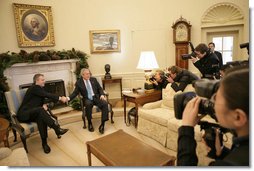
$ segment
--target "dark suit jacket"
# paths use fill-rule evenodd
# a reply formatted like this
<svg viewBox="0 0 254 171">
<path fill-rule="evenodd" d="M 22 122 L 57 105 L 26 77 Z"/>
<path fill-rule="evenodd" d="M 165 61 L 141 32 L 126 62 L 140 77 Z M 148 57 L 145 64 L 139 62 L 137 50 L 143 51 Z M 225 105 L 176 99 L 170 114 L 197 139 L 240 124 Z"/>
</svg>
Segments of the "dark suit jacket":
<svg viewBox="0 0 254 171">
<path fill-rule="evenodd" d="M 47 98 L 51 99 L 55 101 L 57 101 L 59 100 L 59 96 L 46 92 L 43 87 L 42 87 L 38 85 L 31 85 L 33 86 L 29 87 L 25 95 L 21 105 L 17 113 L 19 119 L 19 117 L 20 117 L 24 118 L 21 120 L 27 120 L 29 116 L 30 115 L 22 115 L 23 111 L 26 111 L 34 108 L 41 107 L 43 106 L 45 98 Z"/>
<path fill-rule="evenodd" d="M 208 53 L 208 54 L 196 62 L 194 64 L 195 67 L 199 69 L 198 70 L 202 73 L 202 78 L 210 78 L 215 74 L 219 72 L 219 60 L 217 56 L 213 53 Z"/>
<path fill-rule="evenodd" d="M 88 99 L 88 95 L 87 91 L 83 78 L 81 78 L 76 82 L 75 87 L 75 88 L 71 95 L 69 96 L 70 100 L 73 100 L 79 93 L 84 97 L 82 98 Z M 94 94 L 95 98 L 98 98 L 99 99 L 101 95 L 105 95 L 105 94 L 102 88 L 98 82 L 96 78 L 92 77 L 90 77 L 90 80 L 91 84 Z"/>
<path fill-rule="evenodd" d="M 194 80 L 198 80 L 200 78 L 191 72 L 187 70 L 183 70 L 182 72 L 178 73 L 174 80 L 174 81 L 171 85 L 171 86 L 175 91 L 176 92 L 182 90 L 180 91 L 184 91 L 184 90 L 188 84 L 191 84 Z M 178 86 L 175 82 L 179 83 L 179 84 Z"/>
<path fill-rule="evenodd" d="M 222 54 L 218 51 L 214 51 L 214 53 L 215 53 L 219 60 L 219 68 L 221 68 L 223 64 Z"/>
</svg>

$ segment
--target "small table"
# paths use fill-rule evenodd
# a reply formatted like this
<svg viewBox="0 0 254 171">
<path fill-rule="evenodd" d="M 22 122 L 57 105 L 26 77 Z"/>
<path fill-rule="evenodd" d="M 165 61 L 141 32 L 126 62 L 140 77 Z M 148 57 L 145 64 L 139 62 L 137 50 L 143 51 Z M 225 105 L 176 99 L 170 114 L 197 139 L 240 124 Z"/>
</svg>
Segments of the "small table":
<svg viewBox="0 0 254 171">
<path fill-rule="evenodd" d="M 122 98 L 122 77 L 111 77 L 113 78 L 109 79 L 102 78 L 103 89 L 105 90 L 105 84 L 118 83 L 120 84 L 120 94 Z"/>
<path fill-rule="evenodd" d="M 4 141 L 2 142 L 4 142 L 4 146 L 7 147 L 9 147 L 8 137 L 9 135 L 9 128 L 10 124 L 9 121 L 3 118 L 0 118 L 0 142 Z"/>
<path fill-rule="evenodd" d="M 135 106 L 137 113 L 135 117 L 135 127 L 137 127 L 138 119 L 138 106 L 140 105 L 144 105 L 145 103 L 157 101 L 162 99 L 162 92 L 159 90 L 155 90 L 155 91 L 147 93 L 139 93 L 127 92 L 123 92 L 124 104 L 124 121 L 127 125 L 126 118 L 126 101 L 135 103 Z"/>
<path fill-rule="evenodd" d="M 118 131 L 92 141 L 87 142 L 87 148 L 88 162 L 91 167 L 91 153 L 94 155 L 107 166 L 173 166 L 175 163 L 175 157 L 164 153 L 149 145 L 126 133 L 122 130 L 118 130 Z"/>
</svg>

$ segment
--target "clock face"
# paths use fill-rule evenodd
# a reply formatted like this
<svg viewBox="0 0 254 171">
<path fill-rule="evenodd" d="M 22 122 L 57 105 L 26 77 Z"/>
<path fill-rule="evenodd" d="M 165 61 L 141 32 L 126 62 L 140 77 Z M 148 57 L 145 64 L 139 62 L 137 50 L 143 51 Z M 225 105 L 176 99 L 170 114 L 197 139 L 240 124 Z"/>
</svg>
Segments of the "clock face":
<svg viewBox="0 0 254 171">
<path fill-rule="evenodd" d="M 188 29 L 186 25 L 182 23 L 181 23 L 177 25 L 176 30 L 176 41 L 188 41 Z"/>
</svg>

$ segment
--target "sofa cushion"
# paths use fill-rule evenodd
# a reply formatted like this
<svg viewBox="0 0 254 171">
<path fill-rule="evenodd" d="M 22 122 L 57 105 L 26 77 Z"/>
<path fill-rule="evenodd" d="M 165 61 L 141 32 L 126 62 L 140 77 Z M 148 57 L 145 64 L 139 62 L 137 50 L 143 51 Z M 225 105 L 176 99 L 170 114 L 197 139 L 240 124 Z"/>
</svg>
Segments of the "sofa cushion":
<svg viewBox="0 0 254 171">
<path fill-rule="evenodd" d="M 166 127 L 167 127 L 169 119 L 173 118 L 174 116 L 174 111 L 169 109 L 162 108 L 148 109 L 149 110 L 141 108 L 140 108 L 138 112 L 139 117 L 141 117 L 152 122 L 162 125 Z"/>
<path fill-rule="evenodd" d="M 171 87 L 171 83 L 169 83 L 165 89 L 162 89 L 162 101 L 161 108 L 164 108 L 173 109 L 174 105 L 173 101 L 174 97 L 175 94 L 180 93 L 181 93 L 181 91 L 175 92 L 173 88 Z"/>
</svg>

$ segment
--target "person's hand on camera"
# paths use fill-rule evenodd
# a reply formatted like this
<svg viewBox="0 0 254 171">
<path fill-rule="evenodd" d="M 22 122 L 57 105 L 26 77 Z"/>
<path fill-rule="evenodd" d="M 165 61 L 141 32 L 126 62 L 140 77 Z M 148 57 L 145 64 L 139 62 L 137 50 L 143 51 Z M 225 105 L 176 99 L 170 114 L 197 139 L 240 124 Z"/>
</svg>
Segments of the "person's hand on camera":
<svg viewBox="0 0 254 171">
<path fill-rule="evenodd" d="M 167 80 L 169 83 L 173 83 L 175 81 L 170 77 L 168 77 Z"/>
<path fill-rule="evenodd" d="M 191 59 L 190 59 L 192 62 L 193 63 L 197 62 L 199 59 L 196 57 L 191 56 Z"/>
<path fill-rule="evenodd" d="M 150 81 L 152 82 L 152 83 L 156 85 L 158 85 L 158 83 L 155 79 Z"/>
<path fill-rule="evenodd" d="M 200 118 L 199 116 L 198 118 L 198 114 L 199 104 L 201 100 L 201 98 L 200 97 L 196 97 L 194 98 L 188 102 L 183 112 L 182 123 L 182 125 L 187 126 L 191 126 L 193 127 L 199 122 Z"/>
<path fill-rule="evenodd" d="M 223 146 L 221 146 L 220 139 L 219 135 L 220 133 L 218 129 L 215 129 L 216 136 L 215 139 L 215 144 L 216 152 L 216 156 L 220 156 L 222 152 Z"/>
<path fill-rule="evenodd" d="M 48 108 L 48 105 L 47 104 L 43 104 L 44 111 L 45 109 L 47 112 Z"/>
</svg>

